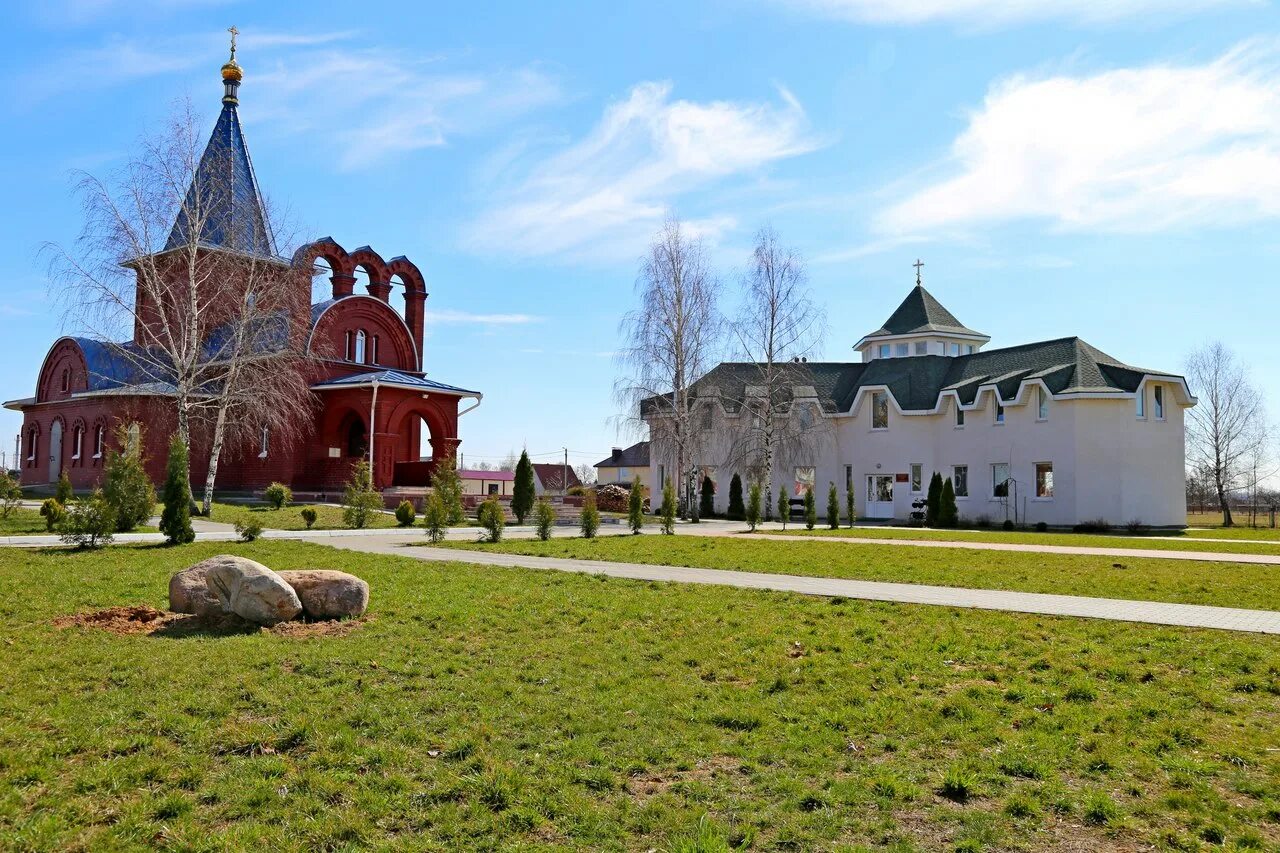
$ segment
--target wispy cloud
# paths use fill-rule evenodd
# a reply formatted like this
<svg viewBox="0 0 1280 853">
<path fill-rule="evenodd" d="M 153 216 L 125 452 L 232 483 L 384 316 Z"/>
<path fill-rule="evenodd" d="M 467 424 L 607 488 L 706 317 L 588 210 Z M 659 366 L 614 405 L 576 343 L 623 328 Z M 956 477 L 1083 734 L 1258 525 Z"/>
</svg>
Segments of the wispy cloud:
<svg viewBox="0 0 1280 853">
<path fill-rule="evenodd" d="M 183 11 L 194 8 L 224 5 L 229 5 L 236 0 L 45 0 L 37 6 L 36 12 L 41 20 L 49 24 L 66 25 L 81 25 L 110 16 L 118 16 L 122 14 L 147 15 L 153 20 L 156 15 Z"/>
<path fill-rule="evenodd" d="M 541 322 L 543 318 L 535 315 L 519 313 L 474 313 L 450 309 L 429 309 L 426 314 L 426 322 L 430 325 L 465 325 L 498 326 L 521 325 Z"/>
<path fill-rule="evenodd" d="M 1280 45 L 1251 41 L 1205 64 L 1164 64 L 1102 72 L 1087 76 L 1017 76 L 995 83 L 934 173 L 943 175 L 882 210 L 874 220 L 878 233 L 889 235 L 920 234 L 1020 219 L 1041 220 L 1062 231 L 1150 232 L 1187 224 L 1224 225 L 1280 215 Z"/>
<path fill-rule="evenodd" d="M 1172 18 L 1235 7 L 1262 6 L 1264 0 L 773 0 L 780 4 L 804 12 L 861 23 L 900 25 L 912 25 L 938 22 L 979 30 L 1030 22 L 1059 21 L 1092 25 L 1105 24 L 1127 19 L 1139 19 L 1147 26 Z"/>
<path fill-rule="evenodd" d="M 731 177 L 752 173 L 769 164 L 814 149 L 820 143 L 808 133 L 805 111 L 790 93 L 780 88 L 778 103 L 697 102 L 671 99 L 671 84 L 648 82 L 634 86 L 625 98 L 608 106 L 596 126 L 581 140 L 539 162 L 522 174 L 508 175 L 507 188 L 465 231 L 464 241 L 476 251 L 500 251 L 522 256 L 567 254 L 634 255 L 672 204 L 685 194 Z M 686 222 L 692 232 L 712 236 L 734 225 L 732 217 L 721 215 Z"/>
</svg>

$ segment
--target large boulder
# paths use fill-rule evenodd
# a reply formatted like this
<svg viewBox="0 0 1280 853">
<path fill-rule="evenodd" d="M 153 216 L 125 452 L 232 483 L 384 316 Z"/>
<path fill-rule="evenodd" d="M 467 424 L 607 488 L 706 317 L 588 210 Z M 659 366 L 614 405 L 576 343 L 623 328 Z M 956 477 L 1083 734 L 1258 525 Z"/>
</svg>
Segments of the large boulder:
<svg viewBox="0 0 1280 853">
<path fill-rule="evenodd" d="M 214 558 L 196 564 L 173 575 L 169 583 L 169 609 L 176 613 L 192 614 L 202 617 L 219 615 L 223 612 L 220 600 L 207 586 L 206 575 L 208 570 L 218 558 Z"/>
<path fill-rule="evenodd" d="M 207 587 L 219 600 L 223 611 L 233 613 L 251 622 L 268 626 L 293 619 L 302 612 L 302 605 L 292 587 L 282 579 L 280 575 L 263 565 L 247 558 L 229 555 L 219 555 L 208 560 L 205 577 Z"/>
<path fill-rule="evenodd" d="M 360 616 L 366 611 L 369 598 L 369 586 L 364 580 L 345 572 L 330 570 L 291 570 L 279 572 L 280 577 L 296 592 L 306 616 L 312 619 L 336 619 Z"/>
</svg>

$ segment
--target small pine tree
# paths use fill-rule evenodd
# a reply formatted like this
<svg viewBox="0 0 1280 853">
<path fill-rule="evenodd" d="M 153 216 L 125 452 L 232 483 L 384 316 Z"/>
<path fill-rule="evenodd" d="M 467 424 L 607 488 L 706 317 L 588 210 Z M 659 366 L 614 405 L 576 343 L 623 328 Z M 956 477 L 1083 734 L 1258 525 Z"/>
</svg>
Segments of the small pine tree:
<svg viewBox="0 0 1280 853">
<path fill-rule="evenodd" d="M 154 511 L 156 500 L 155 490 L 146 472 L 141 448 L 143 444 L 141 425 L 121 425 L 117 434 L 120 445 L 124 448 L 123 453 L 109 448 L 104 473 L 102 497 L 113 509 L 117 532 L 128 532 L 149 520 Z"/>
<path fill-rule="evenodd" d="M 14 510 L 20 506 L 22 498 L 22 491 L 18 482 L 5 471 L 0 470 L 0 519 L 8 518 Z"/>
<path fill-rule="evenodd" d="M 600 515 L 598 510 L 594 493 L 589 491 L 585 497 L 579 522 L 580 532 L 583 538 L 591 539 L 595 537 L 600 525 Z"/>
<path fill-rule="evenodd" d="M 291 490 L 287 485 L 277 482 L 272 482 L 264 491 L 264 498 L 273 510 L 279 510 L 289 503 L 291 503 L 293 498 Z"/>
<path fill-rule="evenodd" d="M 536 490 L 534 478 L 534 470 L 526 450 L 523 449 L 515 469 L 514 480 L 514 491 L 511 504 L 512 511 L 515 516 L 517 523 L 523 525 L 526 518 L 534 505 L 536 497 Z"/>
<path fill-rule="evenodd" d="M 434 492 L 428 495 L 424 503 L 423 517 L 426 534 L 432 543 L 439 543 L 444 537 L 448 522 L 448 515 L 443 502 L 438 494 Z"/>
<path fill-rule="evenodd" d="M 65 507 L 70 504 L 74 497 L 74 492 L 67 471 L 63 470 L 60 475 L 54 496 L 58 503 Z"/>
<path fill-rule="evenodd" d="M 812 487 L 806 489 L 804 500 L 804 513 L 806 529 L 813 530 L 816 525 L 817 521 L 816 499 L 815 499 Z"/>
<path fill-rule="evenodd" d="M 382 509 L 384 505 L 381 493 L 374 489 L 369 463 L 362 459 L 353 468 L 351 478 L 345 487 L 343 499 L 343 513 L 344 523 L 348 528 L 361 529 L 366 527 L 375 513 Z"/>
<path fill-rule="evenodd" d="M 940 473 L 935 471 L 931 478 L 926 498 L 926 512 L 925 525 L 931 527 L 939 526 L 939 514 L 941 506 L 941 499 L 943 488 L 943 479 Z"/>
<path fill-rule="evenodd" d="M 311 530 L 318 517 L 317 511 L 311 507 L 305 507 L 300 510 L 300 515 L 304 522 L 306 529 Z"/>
<path fill-rule="evenodd" d="M 460 525 L 466 519 L 462 501 L 462 483 L 457 473 L 455 457 L 447 454 L 439 463 L 432 475 L 432 483 L 435 493 L 439 495 L 446 512 L 447 525 Z"/>
<path fill-rule="evenodd" d="M 674 534 L 675 522 L 677 507 L 675 491 L 669 478 L 663 488 L 663 498 L 660 513 L 662 533 L 669 535 Z"/>
<path fill-rule="evenodd" d="M 958 512 L 954 490 L 951 479 L 947 478 L 944 482 L 941 494 L 938 521 L 939 526 L 953 528 L 958 526 Z"/>
<path fill-rule="evenodd" d="M 830 529 L 834 530 L 839 528 L 839 505 L 837 488 L 834 482 L 830 482 L 829 486 L 826 512 L 827 514 L 827 522 Z"/>
<path fill-rule="evenodd" d="M 753 532 L 755 531 L 760 521 L 762 512 L 762 491 L 759 482 L 753 482 L 749 488 L 746 509 L 746 520 L 749 526 L 749 530 Z"/>
<path fill-rule="evenodd" d="M 714 516 L 714 500 L 715 488 L 714 483 L 709 475 L 704 475 L 700 489 L 700 513 L 702 517 L 711 518 Z"/>
<path fill-rule="evenodd" d="M 505 520 L 505 514 L 499 501 L 494 497 L 490 497 L 480 504 L 477 515 L 479 524 L 486 532 L 487 542 L 496 543 L 501 541 Z"/>
<path fill-rule="evenodd" d="M 414 525 L 416 518 L 416 511 L 412 503 L 407 500 L 403 500 L 397 507 L 395 511 L 395 515 L 398 525 L 402 527 L 408 527 Z"/>
<path fill-rule="evenodd" d="M 60 537 L 63 542 L 83 548 L 96 548 L 112 541 L 117 525 L 115 508 L 105 499 L 101 490 L 95 490 L 90 496 L 74 502 L 68 511 L 59 528 Z"/>
<path fill-rule="evenodd" d="M 535 527 L 538 538 L 543 541 L 550 540 L 557 517 L 555 509 L 548 499 L 542 498 L 537 501 L 533 510 Z"/>
<path fill-rule="evenodd" d="M 163 495 L 164 507 L 159 528 L 170 544 L 185 544 L 194 541 L 195 535 L 191 522 L 188 449 L 177 433 L 171 437 Z"/>
<path fill-rule="evenodd" d="M 778 515 L 784 531 L 786 530 L 786 525 L 790 518 L 790 500 L 785 488 L 779 493 L 778 502 Z"/>
<path fill-rule="evenodd" d="M 47 532 L 52 533 L 65 518 L 66 514 L 66 507 L 55 498 L 48 498 L 43 501 L 39 510 L 40 514 L 45 520 Z"/>
<path fill-rule="evenodd" d="M 846 510 L 849 528 L 853 528 L 856 518 L 855 492 L 853 488 L 846 489 Z"/>
<path fill-rule="evenodd" d="M 743 520 L 745 513 L 745 509 L 743 501 L 743 491 L 742 482 L 739 474 L 734 473 L 731 479 L 729 491 L 727 514 L 727 518 L 731 520 Z"/>
<path fill-rule="evenodd" d="M 629 497 L 628 508 L 628 520 L 630 528 L 633 534 L 639 534 L 644 526 L 643 499 L 643 486 L 638 477 L 632 485 Z"/>
</svg>

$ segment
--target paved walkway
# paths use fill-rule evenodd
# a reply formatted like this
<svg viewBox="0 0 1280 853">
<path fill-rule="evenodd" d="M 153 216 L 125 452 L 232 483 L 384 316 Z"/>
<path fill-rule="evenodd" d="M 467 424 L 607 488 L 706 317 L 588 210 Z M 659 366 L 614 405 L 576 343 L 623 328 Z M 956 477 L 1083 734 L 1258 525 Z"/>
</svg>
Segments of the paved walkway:
<svg viewBox="0 0 1280 853">
<path fill-rule="evenodd" d="M 516 555 L 489 551 L 470 551 L 422 546 L 420 538 L 411 543 L 382 536 L 360 537 L 339 537 L 325 543 L 337 548 L 406 557 L 427 561 L 458 562 L 592 574 L 631 579 L 705 584 L 891 602 L 969 608 L 1260 633 L 1280 634 L 1280 612 L 1194 605 L 991 590 L 758 573 L 738 571 Z"/>
</svg>

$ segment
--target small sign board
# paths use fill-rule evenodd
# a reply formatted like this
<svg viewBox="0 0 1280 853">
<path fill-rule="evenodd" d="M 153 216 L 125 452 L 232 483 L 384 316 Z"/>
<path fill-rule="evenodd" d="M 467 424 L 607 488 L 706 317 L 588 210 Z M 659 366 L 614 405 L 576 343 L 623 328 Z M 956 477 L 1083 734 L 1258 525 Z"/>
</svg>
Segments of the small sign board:
<svg viewBox="0 0 1280 853">
<path fill-rule="evenodd" d="M 909 475 L 905 473 L 896 473 L 895 476 L 895 483 L 909 483 Z"/>
</svg>

